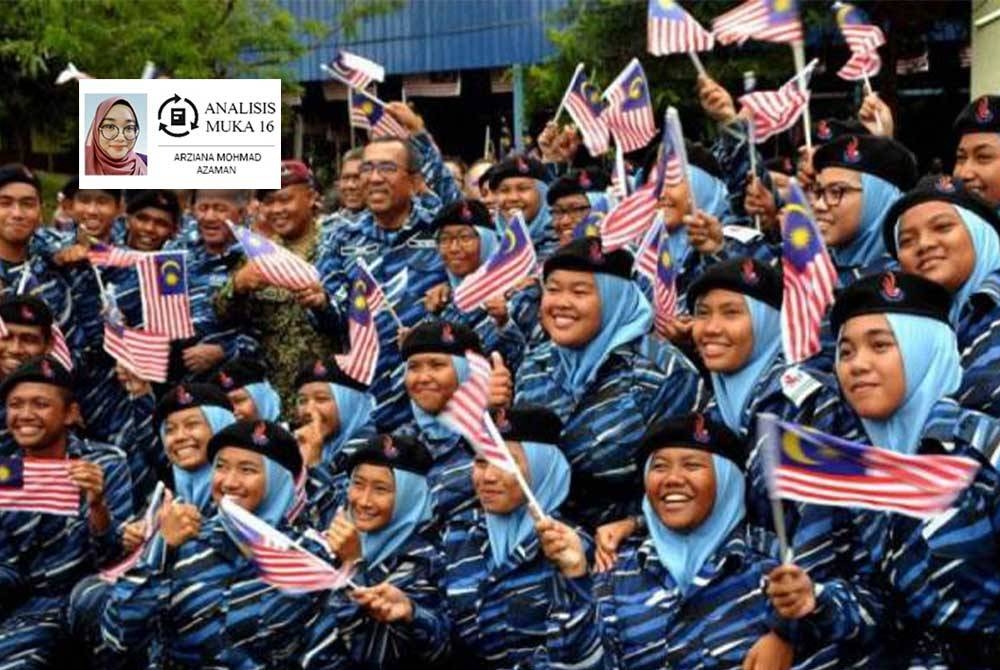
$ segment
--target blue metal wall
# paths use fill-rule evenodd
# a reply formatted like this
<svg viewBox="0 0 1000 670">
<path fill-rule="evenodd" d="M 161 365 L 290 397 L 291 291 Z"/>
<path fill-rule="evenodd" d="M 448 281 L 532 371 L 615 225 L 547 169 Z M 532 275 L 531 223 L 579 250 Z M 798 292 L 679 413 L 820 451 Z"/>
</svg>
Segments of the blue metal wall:
<svg viewBox="0 0 1000 670">
<path fill-rule="evenodd" d="M 363 21 L 356 39 L 339 43 L 336 36 L 292 65 L 300 82 L 325 79 L 319 66 L 333 58 L 338 48 L 343 48 L 380 62 L 389 75 L 481 68 L 505 67 L 515 63 L 535 63 L 543 60 L 554 51 L 546 36 L 546 18 L 565 5 L 567 0 L 409 0 L 404 8 Z M 345 0 L 278 0 L 281 4 L 297 17 L 322 21 L 332 24 L 345 5 Z"/>
</svg>

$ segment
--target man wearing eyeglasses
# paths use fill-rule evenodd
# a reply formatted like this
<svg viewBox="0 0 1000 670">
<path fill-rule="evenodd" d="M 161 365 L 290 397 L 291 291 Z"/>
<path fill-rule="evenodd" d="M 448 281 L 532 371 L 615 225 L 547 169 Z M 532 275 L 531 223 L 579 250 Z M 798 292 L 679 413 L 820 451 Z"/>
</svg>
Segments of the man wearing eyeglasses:
<svg viewBox="0 0 1000 670">
<path fill-rule="evenodd" d="M 443 163 L 441 155 L 420 117 L 404 103 L 393 102 L 385 108 L 409 133 L 409 138 L 383 137 L 370 142 L 364 148 L 359 168 L 361 188 L 365 195 L 366 210 L 356 221 L 336 226 L 324 244 L 317 264 L 327 292 L 342 306 L 346 303 L 350 278 L 358 259 L 364 259 L 379 283 L 385 286 L 405 272 L 405 286 L 399 292 L 389 291 L 388 298 L 405 327 L 412 326 L 426 315 L 422 300 L 428 289 L 446 281 L 444 266 L 438 254 L 432 222 L 441 207 L 461 199 L 461 189 Z M 375 421 L 381 431 L 388 432 L 411 419 L 411 411 L 402 384 L 403 366 L 397 343 L 397 323 L 384 309 L 376 315 L 382 348 L 372 392 L 377 402 Z"/>
</svg>

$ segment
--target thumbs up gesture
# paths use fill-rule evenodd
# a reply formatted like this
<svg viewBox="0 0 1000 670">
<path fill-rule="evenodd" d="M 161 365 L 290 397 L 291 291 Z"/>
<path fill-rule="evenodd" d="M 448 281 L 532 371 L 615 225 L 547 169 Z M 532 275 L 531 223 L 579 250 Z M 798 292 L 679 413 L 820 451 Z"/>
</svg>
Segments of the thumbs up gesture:
<svg viewBox="0 0 1000 670">
<path fill-rule="evenodd" d="M 491 352 L 491 359 L 492 368 L 489 383 L 489 407 L 510 407 L 513 396 L 513 380 L 511 372 L 506 366 L 501 355 L 497 352 Z"/>
</svg>

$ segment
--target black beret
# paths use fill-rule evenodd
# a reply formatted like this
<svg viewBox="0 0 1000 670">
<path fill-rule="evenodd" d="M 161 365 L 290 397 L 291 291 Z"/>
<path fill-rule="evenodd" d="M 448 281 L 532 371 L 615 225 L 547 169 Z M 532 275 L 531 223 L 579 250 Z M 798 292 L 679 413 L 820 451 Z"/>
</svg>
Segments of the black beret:
<svg viewBox="0 0 1000 670">
<path fill-rule="evenodd" d="M 263 364 L 256 360 L 246 357 L 239 357 L 228 361 L 221 366 L 216 376 L 217 383 L 226 393 L 255 383 L 267 381 L 267 371 Z"/>
<path fill-rule="evenodd" d="M 0 318 L 6 323 L 40 327 L 47 337 L 51 337 L 51 330 L 53 322 L 53 314 L 45 302 L 37 297 L 25 294 L 19 295 L 9 295 L 0 300 Z"/>
<path fill-rule="evenodd" d="M 140 190 L 127 195 L 126 210 L 129 215 L 146 208 L 156 208 L 168 212 L 176 224 L 180 216 L 180 205 L 174 190 Z"/>
<path fill-rule="evenodd" d="M 657 422 L 650 426 L 641 438 L 639 456 L 639 470 L 644 470 L 646 461 L 657 450 L 671 447 L 696 449 L 720 456 L 733 462 L 742 472 L 746 468 L 747 451 L 743 441 L 722 423 L 714 421 L 701 413 L 693 413 Z"/>
<path fill-rule="evenodd" d="M 427 448 L 413 437 L 383 434 L 379 434 L 371 438 L 347 458 L 347 472 L 352 472 L 359 464 L 370 464 L 408 471 L 420 475 L 426 476 L 433 464 L 433 460 Z"/>
<path fill-rule="evenodd" d="M 689 312 L 693 313 L 697 299 L 711 290 L 719 288 L 729 290 L 752 297 L 778 310 L 782 308 L 783 284 L 779 273 L 757 260 L 749 257 L 730 260 L 712 265 L 697 278 L 688 289 L 686 298 Z"/>
<path fill-rule="evenodd" d="M 779 156 L 764 161 L 763 165 L 766 170 L 781 173 L 790 176 L 795 176 L 796 172 L 796 165 L 792 158 L 788 156 Z"/>
<path fill-rule="evenodd" d="M 545 182 L 548 176 L 543 164 L 537 159 L 519 154 L 514 154 L 506 158 L 492 167 L 489 172 L 489 188 L 494 191 L 504 179 L 515 177 L 527 177 Z"/>
<path fill-rule="evenodd" d="M 994 95 L 983 95 L 967 105 L 955 120 L 954 127 L 955 134 L 959 137 L 966 134 L 1000 132 L 1000 96 Z"/>
<path fill-rule="evenodd" d="M 321 382 L 334 384 L 351 388 L 364 392 L 368 392 L 368 386 L 345 373 L 332 357 L 328 359 L 317 359 L 302 366 L 294 379 L 294 386 L 297 390 L 307 383 Z"/>
<path fill-rule="evenodd" d="M 168 391 L 159 401 L 156 412 L 156 418 L 157 424 L 162 423 L 170 414 L 195 407 L 208 406 L 214 406 L 231 411 L 233 407 L 226 393 L 215 384 L 193 383 L 191 384 L 180 384 Z"/>
<path fill-rule="evenodd" d="M 921 316 L 938 320 L 950 325 L 949 314 L 952 298 L 948 290 L 936 283 L 916 275 L 892 271 L 875 274 L 857 280 L 837 294 L 830 316 L 832 333 L 838 333 L 845 322 L 856 315 L 894 313 Z"/>
<path fill-rule="evenodd" d="M 438 231 L 445 225 L 462 225 L 483 227 L 491 231 L 496 229 L 488 208 L 479 200 L 460 200 L 442 208 L 431 224 L 432 229 Z"/>
<path fill-rule="evenodd" d="M 507 441 L 520 442 L 525 441 L 543 443 L 555 445 L 559 444 L 563 427 L 563 423 L 555 413 L 545 407 L 536 405 L 520 405 L 507 409 L 496 409 L 492 411 L 494 421 L 502 437 Z"/>
<path fill-rule="evenodd" d="M 873 175 L 891 183 L 901 190 L 908 190 L 916 183 L 918 175 L 917 164 L 913 154 L 904 146 L 895 140 L 883 137 L 868 135 L 844 135 L 818 148 L 813 157 L 813 166 L 817 173 L 827 167 L 839 167 Z"/>
<path fill-rule="evenodd" d="M 81 190 L 79 187 L 79 177 L 75 176 L 68 180 L 60 191 L 65 198 L 73 198 Z M 122 198 L 122 189 L 82 189 L 89 190 L 99 191 L 107 194 L 117 201 Z"/>
<path fill-rule="evenodd" d="M 40 181 L 33 171 L 21 164 L 15 163 L 0 166 L 0 188 L 11 183 L 23 183 L 28 184 L 34 187 L 40 198 L 42 191 Z"/>
<path fill-rule="evenodd" d="M 599 192 L 605 190 L 608 186 L 609 181 L 607 173 L 594 167 L 570 172 L 554 181 L 549 187 L 546 196 L 547 204 L 552 205 L 561 198 L 573 195 L 584 195 L 588 192 Z"/>
<path fill-rule="evenodd" d="M 464 356 L 467 350 L 472 350 L 478 353 L 482 353 L 479 337 L 475 332 L 463 324 L 446 321 L 424 321 L 413 328 L 406 336 L 401 347 L 401 353 L 404 360 L 416 354 L 425 353 L 439 353 Z"/>
<path fill-rule="evenodd" d="M 249 450 L 267 457 L 286 469 L 294 479 L 298 478 L 303 466 L 302 457 L 295 437 L 280 425 L 274 422 L 260 420 L 254 421 L 239 420 L 225 427 L 211 437 L 207 447 L 208 462 L 212 463 L 220 450 L 227 447 L 234 447 Z"/>
<path fill-rule="evenodd" d="M 580 238 L 572 241 L 556 250 L 545 262 L 543 268 L 543 278 L 547 278 L 553 271 L 561 269 L 594 273 L 601 273 L 613 275 L 626 279 L 631 279 L 634 260 L 630 252 L 624 249 L 620 249 L 604 254 L 599 238 Z"/>
<path fill-rule="evenodd" d="M 43 355 L 28 359 L 13 372 L 5 378 L 0 386 L 0 396 L 5 400 L 13 388 L 21 382 L 33 382 L 46 384 L 66 389 L 73 389 L 73 375 L 51 355 Z"/>
<path fill-rule="evenodd" d="M 1000 216 L 993 207 L 979 196 L 965 189 L 962 180 L 946 175 L 924 177 L 915 188 L 896 200 L 887 212 L 882 222 L 882 230 L 886 248 L 892 256 L 897 256 L 895 228 L 899 219 L 906 211 L 923 203 L 935 201 L 946 202 L 973 212 L 1000 233 Z"/>
<path fill-rule="evenodd" d="M 844 119 L 828 118 L 819 120 L 813 124 L 812 131 L 812 140 L 815 145 L 821 145 L 832 141 L 844 135 L 870 135 L 870 131 L 861 122 L 856 119 Z"/>
</svg>

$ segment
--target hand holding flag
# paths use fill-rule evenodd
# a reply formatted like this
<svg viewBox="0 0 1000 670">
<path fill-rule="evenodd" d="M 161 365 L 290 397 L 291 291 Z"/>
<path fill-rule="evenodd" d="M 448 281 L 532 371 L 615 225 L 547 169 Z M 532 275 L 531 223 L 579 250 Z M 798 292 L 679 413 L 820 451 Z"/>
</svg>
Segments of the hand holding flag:
<svg viewBox="0 0 1000 670">
<path fill-rule="evenodd" d="M 159 513 L 162 506 L 171 504 L 173 497 L 171 492 L 165 488 L 163 482 L 158 481 L 142 519 L 143 531 L 143 540 L 120 562 L 99 572 L 99 577 L 106 582 L 113 583 L 120 577 L 129 571 L 139 560 L 149 541 L 158 530 L 159 526 Z"/>
<path fill-rule="evenodd" d="M 754 141 L 759 144 L 773 136 L 792 127 L 808 108 L 809 96 L 808 83 L 812 73 L 818 62 L 815 58 L 804 69 L 775 91 L 757 91 L 741 96 L 738 101 L 751 112 L 752 118 Z"/>
<path fill-rule="evenodd" d="M 602 115 L 621 152 L 633 151 L 645 147 L 656 134 L 656 129 L 648 83 L 643 69 L 638 59 L 633 59 L 604 92 L 603 96 L 609 105 Z"/>
<path fill-rule="evenodd" d="M 522 213 L 518 211 L 509 220 L 505 221 L 501 231 L 501 241 L 496 251 L 478 268 L 464 278 L 454 292 L 453 300 L 456 307 L 464 312 L 472 311 L 492 296 L 503 293 L 513 287 L 522 279 L 530 275 L 537 262 L 536 253 Z"/>
<path fill-rule="evenodd" d="M 81 490 L 69 475 L 71 461 L 67 459 L 14 458 L 0 457 L 0 512 L 9 511 L 49 514 L 67 516 L 78 516 L 80 511 L 80 496 Z"/>
<path fill-rule="evenodd" d="M 235 225 L 227 219 L 227 224 L 246 254 L 248 259 L 271 285 L 295 291 L 313 287 L 320 284 L 319 273 L 313 265 L 293 253 L 245 227 Z"/>
</svg>

